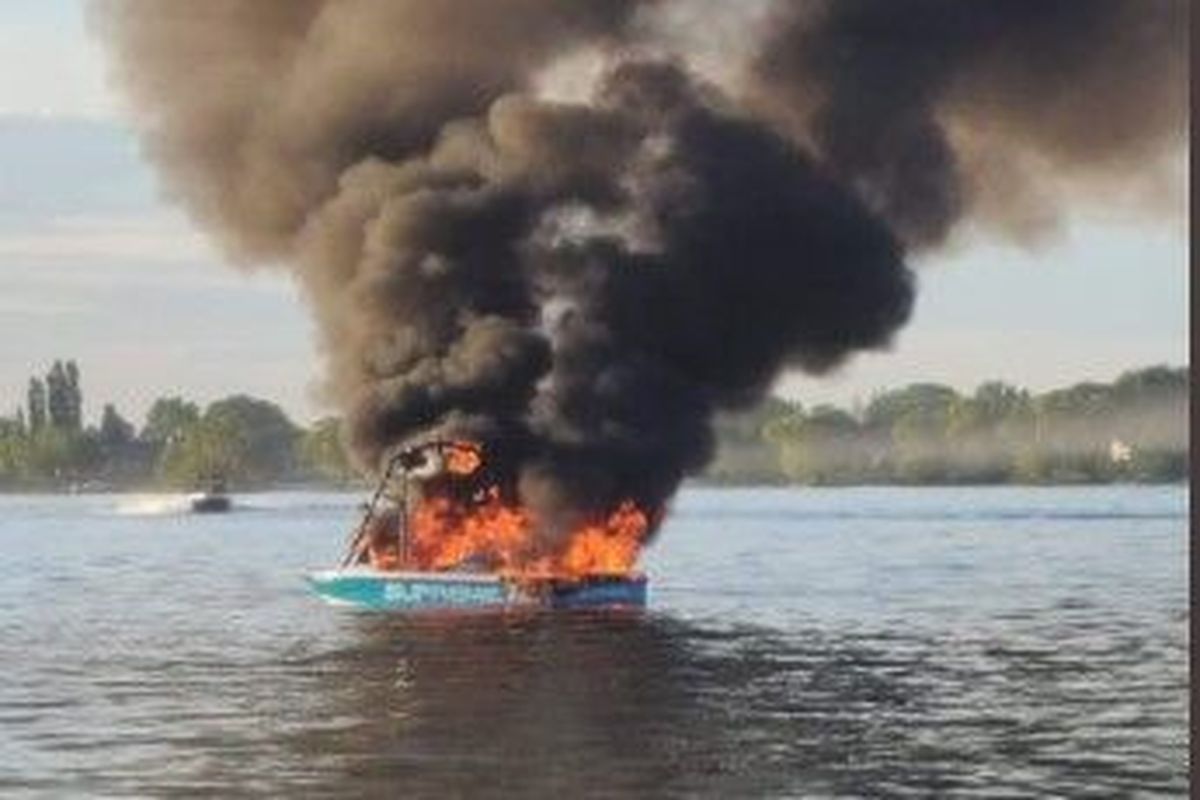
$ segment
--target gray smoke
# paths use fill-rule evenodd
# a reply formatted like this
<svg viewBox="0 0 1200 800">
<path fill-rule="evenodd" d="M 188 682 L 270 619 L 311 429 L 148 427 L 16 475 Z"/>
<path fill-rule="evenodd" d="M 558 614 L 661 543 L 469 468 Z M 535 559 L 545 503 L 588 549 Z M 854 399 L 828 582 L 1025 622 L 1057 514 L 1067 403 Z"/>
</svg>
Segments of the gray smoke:
<svg viewBox="0 0 1200 800">
<path fill-rule="evenodd" d="M 962 211 L 960 168 L 935 113 L 955 95 L 953 72 L 997 90 L 972 98 L 984 110 L 1010 102 L 1040 104 L 1048 131 L 1013 113 L 1005 135 L 1091 162 L 1070 143 L 1082 128 L 1071 123 L 1062 87 L 1043 80 L 1048 99 L 1000 67 L 1003 49 L 1023 40 L 1000 23 L 954 23 L 969 30 L 1000 24 L 989 55 L 963 55 L 954 35 L 912 26 L 948 53 L 928 59 L 889 101 L 853 97 L 888 89 L 875 62 L 905 55 L 901 45 L 871 57 L 871 9 L 906 7 L 925 20 L 960 18 L 956 3 L 776 3 L 772 35 L 749 47 L 753 80 L 745 94 L 721 89 L 695 74 L 684 36 L 664 36 L 664 25 L 697 23 L 675 3 L 579 0 L 210 0 L 202 4 L 136 0 L 97 1 L 92 19 L 115 51 L 118 77 L 132 100 L 146 147 L 172 193 L 239 263 L 277 263 L 295 274 L 318 318 L 331 394 L 347 414 L 351 450 L 372 469 L 395 446 L 434 433 L 471 437 L 484 443 L 491 473 L 507 495 L 531 504 L 550 531 L 606 512 L 627 498 L 659 511 L 686 475 L 703 467 L 712 454 L 711 414 L 757 402 L 785 365 L 823 373 L 856 351 L 884 346 L 910 316 L 914 283 L 903 247 L 937 241 Z M 1035 43 L 1060 35 L 1077 69 L 1122 31 L 1097 21 L 1072 32 L 1051 14 L 1044 30 L 1021 34 Z M 583 54 L 601 67 L 577 101 L 550 101 L 538 88 L 539 79 Z M 1122 130 L 1092 153 L 1131 156 L 1171 120 L 1145 117 L 1146 131 Z M 840 65 L 847 36 L 862 64 Z"/>
</svg>

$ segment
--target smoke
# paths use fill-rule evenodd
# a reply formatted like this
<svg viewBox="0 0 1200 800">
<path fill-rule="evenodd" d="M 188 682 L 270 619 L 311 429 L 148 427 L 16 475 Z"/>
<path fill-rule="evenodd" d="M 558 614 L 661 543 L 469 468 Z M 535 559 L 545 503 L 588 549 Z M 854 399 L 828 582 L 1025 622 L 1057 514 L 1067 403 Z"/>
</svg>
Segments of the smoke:
<svg viewBox="0 0 1200 800">
<path fill-rule="evenodd" d="M 942 243 L 958 221 L 971 212 L 1021 237 L 1054 222 L 1060 183 L 1087 183 L 1110 198 L 1139 180 L 1162 193 L 1161 156 L 1184 143 L 1187 130 L 1187 2 L 1181 0 L 907 0 L 815 0 L 811 2 L 778 2 L 763 29 L 770 31 L 753 67 L 752 93 L 876 210 L 909 246 L 926 247 Z"/>
<path fill-rule="evenodd" d="M 243 265 L 276 264 L 292 272 L 318 317 L 330 395 L 346 411 L 352 452 L 370 469 L 398 444 L 436 433 L 478 439 L 505 494 L 530 505 L 551 533 L 629 500 L 661 510 L 682 479 L 712 457 L 711 415 L 759 401 L 783 366 L 826 372 L 858 350 L 885 347 L 910 316 L 914 287 L 904 248 L 938 241 L 967 208 L 963 164 L 939 115 L 951 109 L 965 127 L 996 112 L 995 134 L 1064 163 L 1132 162 L 1175 122 L 1148 97 L 1140 124 L 1122 118 L 1103 136 L 1071 115 L 1108 97 L 1142 88 L 1141 77 L 1110 86 L 1115 67 L 1096 68 L 1092 60 L 1128 54 L 1145 78 L 1176 68 L 1169 53 L 1144 58 L 1115 19 L 1129 21 L 1131 3 L 1070 4 L 1088 23 L 1072 30 L 1064 4 L 985 3 L 990 21 L 971 22 L 957 3 L 780 3 L 743 21 L 722 13 L 722 35 L 742 40 L 742 67 L 716 70 L 712 52 L 692 57 L 698 21 L 685 2 L 497 0 L 215 0 L 200 4 L 99 0 L 92 20 L 116 53 L 116 75 L 127 92 L 149 156 L 160 168 L 169 192 Z M 1063 37 L 1065 84 L 1037 77 L 1054 62 L 1055 37 Z M 1007 69 L 1003 57 L 1018 45 L 1030 51 L 1021 69 Z M 909 9 L 903 34 L 887 25 L 897 8 Z M 772 21 L 764 38 L 751 35 L 760 17 Z M 1014 22 L 1001 13 L 1010 6 L 1027 10 Z"/>
</svg>

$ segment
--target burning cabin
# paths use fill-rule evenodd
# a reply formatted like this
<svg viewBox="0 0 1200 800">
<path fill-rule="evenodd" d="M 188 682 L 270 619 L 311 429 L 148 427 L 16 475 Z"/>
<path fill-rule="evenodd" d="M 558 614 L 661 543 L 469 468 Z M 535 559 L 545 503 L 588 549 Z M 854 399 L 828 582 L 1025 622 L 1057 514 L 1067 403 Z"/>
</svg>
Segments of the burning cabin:
<svg viewBox="0 0 1200 800">
<path fill-rule="evenodd" d="M 338 567 L 309 575 L 314 590 L 328 602 L 374 609 L 417 609 L 499 607 L 530 605 L 554 608 L 643 607 L 646 601 L 646 577 L 633 569 L 649 523 L 645 514 L 631 504 L 624 504 L 605 519 L 569 532 L 555 553 L 538 547 L 537 522 L 527 510 L 502 498 L 478 444 L 436 439 L 401 451 L 392 456 Z"/>
</svg>

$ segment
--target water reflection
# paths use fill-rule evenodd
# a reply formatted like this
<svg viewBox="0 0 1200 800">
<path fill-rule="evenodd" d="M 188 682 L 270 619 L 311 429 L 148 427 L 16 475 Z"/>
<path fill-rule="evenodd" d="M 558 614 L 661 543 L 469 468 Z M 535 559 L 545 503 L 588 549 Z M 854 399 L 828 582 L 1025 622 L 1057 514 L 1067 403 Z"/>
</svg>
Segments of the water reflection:
<svg viewBox="0 0 1200 800">
<path fill-rule="evenodd" d="M 672 797 L 1014 795 L 1099 796 L 1134 792 L 1183 792 L 1187 775 L 1178 762 L 1186 688 L 1164 665 L 1184 659 L 1157 638 L 1121 626 L 1069 625 L 1016 632 L 1036 619 L 1004 620 L 1003 635 L 929 636 L 900 632 L 684 622 L 662 615 L 532 613 L 419 617 L 345 614 L 331 620 L 335 629 L 269 653 L 220 640 L 168 646 L 175 657 L 119 645 L 92 658 L 18 671 L 8 692 L 0 689 L 0 721 L 21 722 L 8 763 L 21 763 L 23 773 L 9 788 L 54 788 L 88 794 L 363 797 L 383 796 Z"/>
<path fill-rule="evenodd" d="M 326 724 L 288 737 L 292 774 L 311 792 L 370 794 L 401 789 L 420 794 L 540 796 L 757 796 L 795 791 L 807 784 L 829 788 L 849 776 L 855 753 L 869 751 L 883 715 L 910 702 L 910 690 L 882 657 L 853 647 L 830 651 L 828 641 L 784 642 L 769 630 L 746 627 L 705 629 L 660 616 L 604 614 L 533 614 L 517 616 L 447 616 L 406 619 L 370 616 L 352 620 L 362 639 L 354 646 L 311 661 L 321 699 L 310 711 Z M 853 783 L 862 789 L 872 776 L 860 771 Z"/>
<path fill-rule="evenodd" d="M 1149 654 L 1104 649 L 1045 664 L 1039 676 L 1009 673 L 1013 659 L 1028 665 L 1029 653 L 1010 653 L 987 639 L 944 641 L 878 632 L 867 635 L 811 629 L 784 633 L 754 626 L 702 626 L 662 616 L 595 614 L 533 614 L 514 616 L 446 616 L 411 619 L 359 615 L 345 620 L 357 638 L 353 646 L 306 661 L 303 672 L 313 679 L 309 724 L 283 736 L 278 778 L 311 794 L 371 796 L 389 791 L 456 796 L 587 797 L 622 796 L 734 797 L 807 795 L 904 796 L 931 792 L 986 797 L 998 792 L 1086 794 L 1093 791 L 1178 790 L 1179 784 L 1153 740 L 1137 741 L 1165 725 L 1091 681 L 1103 671 L 1107 681 Z M 1142 720 L 1123 721 L 1127 713 L 1142 713 Z"/>
<path fill-rule="evenodd" d="M 517 615 L 455 615 L 408 619 L 371 616 L 354 618 L 361 642 L 313 662 L 325 701 L 316 713 L 338 725 L 297 735 L 288 743 L 298 759 L 330 794 L 351 786 L 366 793 L 387 788 L 472 796 L 489 793 L 547 796 L 569 791 L 574 796 L 633 791 L 656 794 L 689 782 L 689 773 L 718 774 L 729 751 L 729 731 L 706 711 L 696 673 L 705 666 L 691 645 L 687 628 L 668 619 L 622 614 L 529 614 Z"/>
</svg>

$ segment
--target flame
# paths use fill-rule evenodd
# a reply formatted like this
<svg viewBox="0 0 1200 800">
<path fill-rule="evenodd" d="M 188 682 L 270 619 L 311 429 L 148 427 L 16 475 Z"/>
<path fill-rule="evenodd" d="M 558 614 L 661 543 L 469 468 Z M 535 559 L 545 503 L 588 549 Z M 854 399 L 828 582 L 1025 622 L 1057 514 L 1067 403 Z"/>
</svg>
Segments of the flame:
<svg viewBox="0 0 1200 800">
<path fill-rule="evenodd" d="M 506 499 L 499 488 L 482 482 L 484 454 L 480 446 L 469 441 L 435 442 L 441 471 L 435 475 L 420 475 L 420 461 L 404 466 L 409 477 L 417 475 L 424 481 L 416 503 L 410 507 L 402 530 L 406 533 L 404 548 L 397 548 L 395 559 L 371 558 L 377 568 L 434 571 L 459 570 L 484 571 L 503 574 L 517 580 L 580 579 L 592 576 L 618 576 L 632 573 L 652 525 L 649 515 L 632 501 L 623 502 L 605 516 L 585 522 L 563 536 L 547 537 L 538 535 L 543 529 L 531 511 Z"/>
<path fill-rule="evenodd" d="M 649 524 L 648 516 L 631 501 L 626 501 L 601 525 L 591 525 L 573 533 L 569 540 L 569 546 L 560 561 L 561 572 L 575 576 L 600 574 L 617 575 L 630 573 L 635 565 Z"/>
<path fill-rule="evenodd" d="M 410 515 L 411 559 L 416 567 L 422 569 L 443 570 L 461 566 L 473 560 L 478 567 L 492 571 L 516 570 L 532 538 L 533 527 L 529 516 L 523 510 L 505 505 L 500 499 L 498 489 L 491 488 L 483 501 L 468 508 L 444 496 L 422 500 Z"/>
<path fill-rule="evenodd" d="M 476 472 L 483 464 L 482 455 L 477 447 L 470 443 L 456 442 L 446 448 L 444 452 L 445 469 L 452 474 L 462 476 L 469 476 Z"/>
<path fill-rule="evenodd" d="M 466 504 L 444 497 L 426 498 L 417 503 L 409 518 L 410 546 L 406 568 L 424 570 L 476 569 L 507 574 L 519 578 L 546 578 L 581 579 L 590 576 L 626 575 L 633 571 L 650 526 L 649 516 L 632 502 L 624 502 L 604 520 L 579 527 L 564 538 L 555 552 L 543 553 L 546 544 L 537 540 L 537 522 L 529 510 L 503 502 L 497 489 L 491 488 L 481 500 Z"/>
</svg>

